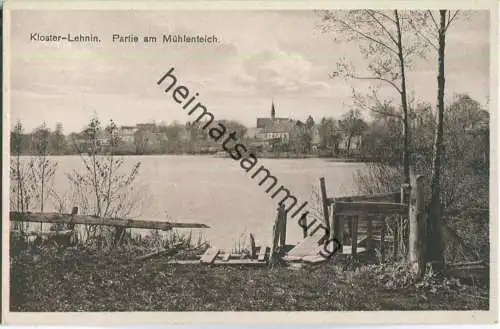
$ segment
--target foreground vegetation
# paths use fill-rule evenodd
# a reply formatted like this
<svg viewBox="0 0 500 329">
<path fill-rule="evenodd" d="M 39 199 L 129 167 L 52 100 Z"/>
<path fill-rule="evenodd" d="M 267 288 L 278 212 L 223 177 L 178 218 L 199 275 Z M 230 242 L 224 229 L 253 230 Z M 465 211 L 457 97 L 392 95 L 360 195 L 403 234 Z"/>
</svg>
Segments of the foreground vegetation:
<svg viewBox="0 0 500 329">
<path fill-rule="evenodd" d="M 58 252 L 54 249 L 43 249 L 37 257 L 24 253 L 12 259 L 11 268 L 11 311 L 41 312 L 70 311 L 274 311 L 409 310 L 488 310 L 488 288 L 474 285 L 465 285 L 454 279 L 441 279 L 428 275 L 416 285 L 409 273 L 403 265 L 364 265 L 356 271 L 344 271 L 341 265 L 330 263 L 294 269 L 281 267 L 276 269 L 262 268 L 213 267 L 198 265 L 177 265 L 167 264 L 167 256 L 138 261 L 134 257 L 143 253 L 141 249 L 129 247 L 102 252 L 90 249 L 69 249 Z"/>
</svg>

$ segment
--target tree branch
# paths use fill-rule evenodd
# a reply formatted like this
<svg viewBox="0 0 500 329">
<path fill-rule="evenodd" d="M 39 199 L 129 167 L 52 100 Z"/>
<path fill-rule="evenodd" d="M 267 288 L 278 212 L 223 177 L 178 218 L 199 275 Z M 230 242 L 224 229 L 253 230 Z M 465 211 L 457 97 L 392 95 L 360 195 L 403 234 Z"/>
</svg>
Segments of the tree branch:
<svg viewBox="0 0 500 329">
<path fill-rule="evenodd" d="M 350 76 L 353 78 L 359 80 L 379 80 L 387 83 L 394 87 L 400 94 L 402 93 L 401 89 L 393 82 L 385 78 L 379 77 L 361 77 L 353 75 Z"/>
<path fill-rule="evenodd" d="M 394 23 L 396 23 L 396 20 L 391 17 L 390 16 L 385 14 L 385 13 L 382 12 L 384 11 L 379 11 L 371 10 L 376 13 L 393 22 Z"/>
<path fill-rule="evenodd" d="M 397 51 L 396 51 L 383 42 L 372 37 L 356 29 L 344 21 L 340 20 L 341 19 L 332 18 L 333 20 L 338 22 L 342 24 L 347 28 L 353 32 L 358 34 L 365 38 L 382 46 L 390 51 L 396 55 L 398 55 Z"/>
<path fill-rule="evenodd" d="M 448 18 L 449 16 L 448 22 L 445 28 L 445 32 L 447 30 L 450 25 L 456 17 L 459 12 L 459 10 L 456 10 L 454 14 L 453 15 L 452 17 L 451 15 L 451 11 L 449 11 L 449 15 Z"/>
<path fill-rule="evenodd" d="M 372 10 L 367 10 L 367 12 L 375 21 L 387 34 L 392 41 L 393 41 L 396 46 L 398 46 L 398 42 L 396 40 L 393 36 L 387 29 L 375 16 L 372 12 Z"/>
<path fill-rule="evenodd" d="M 419 31 L 419 29 L 412 24 L 414 23 L 411 23 L 412 26 L 415 32 L 422 38 L 432 47 L 437 51 L 438 51 L 438 48 L 429 38 Z"/>
<path fill-rule="evenodd" d="M 439 27 L 435 19 L 434 18 L 434 17 L 431 11 L 429 9 L 428 12 L 436 28 L 436 30 L 439 30 Z"/>
<path fill-rule="evenodd" d="M 376 110 L 376 107 L 370 107 L 366 105 L 366 102 L 361 100 L 362 96 L 360 96 L 356 93 L 354 89 L 353 90 L 353 97 L 356 105 L 360 107 L 365 110 L 380 114 L 386 116 L 390 117 L 394 117 L 400 120 L 403 120 L 403 116 L 396 113 L 393 113 L 388 111 L 384 111 Z M 380 100 L 379 102 L 375 97 L 375 102 L 380 104 Z M 387 107 L 387 103 L 382 106 Z"/>
</svg>

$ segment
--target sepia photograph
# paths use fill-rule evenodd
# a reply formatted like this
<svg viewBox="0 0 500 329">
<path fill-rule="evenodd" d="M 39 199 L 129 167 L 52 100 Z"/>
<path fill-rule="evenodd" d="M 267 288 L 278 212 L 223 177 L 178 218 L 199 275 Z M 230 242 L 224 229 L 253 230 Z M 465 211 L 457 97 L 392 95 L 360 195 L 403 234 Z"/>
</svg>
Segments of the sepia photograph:
<svg viewBox="0 0 500 329">
<path fill-rule="evenodd" d="M 4 48 L 3 159 L 3 319 L 9 323 L 29 322 L 30 315 L 42 314 L 48 323 L 69 312 L 95 323 L 100 313 L 127 312 L 112 319 L 127 321 L 137 312 L 163 313 L 165 323 L 181 311 L 185 324 L 227 314 L 237 324 L 273 311 L 277 319 L 310 315 L 306 323 L 370 323 L 369 314 L 380 315 L 374 322 L 497 322 L 497 246 L 496 199 L 497 182 L 491 172 L 497 104 L 497 41 L 490 31 L 497 30 L 498 5 L 487 1 L 481 9 L 460 1 L 462 8 L 444 0 L 442 7 L 397 8 L 394 2 L 379 8 L 330 7 L 248 3 L 241 6 L 205 0 L 204 5 L 131 9 L 124 6 L 32 7 L 9 3 L 4 4 L 3 33 Z M 385 317 L 381 311 L 456 311 L 447 313 L 401 312 Z M 370 311 L 358 318 L 344 312 Z"/>
</svg>

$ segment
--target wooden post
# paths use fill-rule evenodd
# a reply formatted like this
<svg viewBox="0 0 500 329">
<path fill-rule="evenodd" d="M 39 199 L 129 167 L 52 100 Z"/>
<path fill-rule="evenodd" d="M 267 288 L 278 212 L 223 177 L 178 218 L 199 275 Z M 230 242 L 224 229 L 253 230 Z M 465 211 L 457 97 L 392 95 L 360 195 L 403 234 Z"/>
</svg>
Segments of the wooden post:
<svg viewBox="0 0 500 329">
<path fill-rule="evenodd" d="M 338 224 L 338 230 L 337 239 L 342 246 L 344 244 L 344 240 L 343 238 L 345 225 L 344 220 L 344 216 L 338 215 L 336 215 L 336 220 Z M 339 251 L 341 255 L 342 253 L 342 249 L 340 249 Z"/>
<path fill-rule="evenodd" d="M 335 238 L 340 244 L 342 244 L 341 234 L 339 234 L 340 228 L 340 216 L 336 215 L 336 206 L 335 201 L 332 205 L 331 217 L 332 219 L 330 227 L 330 238 L 333 242 Z M 337 252 L 342 255 L 342 248 Z"/>
<path fill-rule="evenodd" d="M 367 248 L 371 249 L 374 245 L 373 244 L 373 219 L 372 215 L 368 214 L 367 219 Z"/>
<path fill-rule="evenodd" d="M 411 181 L 411 187 L 409 205 L 409 245 L 408 260 L 413 271 L 418 275 L 423 275 L 425 269 L 424 264 L 423 252 L 425 231 L 424 203 L 423 186 L 423 180 L 424 176 L 420 175 L 416 176 L 412 174 Z"/>
<path fill-rule="evenodd" d="M 358 242 L 357 244 L 358 236 L 358 222 L 359 216 L 353 216 L 351 219 L 351 229 L 352 233 L 351 238 L 352 242 L 351 245 L 352 251 L 351 253 L 353 258 L 356 259 L 357 255 L 357 248 Z"/>
<path fill-rule="evenodd" d="M 281 229 L 282 231 L 282 211 L 284 211 L 284 205 L 280 205 L 280 206 L 277 210 L 277 214 L 273 227 L 273 235 L 272 246 L 270 256 L 270 260 L 269 264 L 271 267 L 277 265 L 279 262 L 279 251 L 280 243 L 281 243 L 280 239 L 282 236 Z"/>
<path fill-rule="evenodd" d="M 385 261 L 385 241 L 386 229 L 386 225 L 385 216 L 384 219 L 382 222 L 381 234 L 380 245 L 381 259 L 381 263 L 384 263 Z"/>
<path fill-rule="evenodd" d="M 354 222 L 353 218 L 357 216 L 349 216 L 345 218 L 347 219 L 346 220 L 348 224 L 349 236 L 352 240 L 353 234 L 353 222 Z"/>
<path fill-rule="evenodd" d="M 282 249 L 285 247 L 286 243 L 286 235 L 287 231 L 286 227 L 287 221 L 287 214 L 285 210 L 283 203 L 278 209 L 278 212 L 280 227 L 279 231 L 280 247 Z"/>
<path fill-rule="evenodd" d="M 329 230 L 330 232 L 331 228 L 329 221 L 329 213 L 328 209 L 329 205 L 328 196 L 327 197 L 325 178 L 321 176 L 320 181 L 320 185 L 322 201 L 324 220 L 328 230 Z"/>
</svg>

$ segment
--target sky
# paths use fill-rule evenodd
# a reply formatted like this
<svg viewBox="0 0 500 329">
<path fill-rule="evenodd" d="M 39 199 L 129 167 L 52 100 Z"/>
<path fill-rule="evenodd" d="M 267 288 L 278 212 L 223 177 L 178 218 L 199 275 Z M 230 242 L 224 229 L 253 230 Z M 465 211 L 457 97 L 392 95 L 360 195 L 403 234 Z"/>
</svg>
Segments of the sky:
<svg viewBox="0 0 500 329">
<path fill-rule="evenodd" d="M 341 43 L 335 42 L 335 33 L 323 33 L 318 29 L 319 17 L 312 11 L 298 10 L 284 11 L 114 11 L 23 11 L 12 11 L 10 36 L 11 62 L 10 88 L 7 94 L 10 99 L 10 124 L 20 119 L 27 132 L 44 122 L 53 129 L 58 122 L 63 124 L 65 133 L 80 131 L 95 113 L 103 123 L 112 119 L 120 125 L 132 125 L 149 122 L 185 122 L 191 119 L 156 83 L 164 73 L 173 67 L 179 84 L 185 85 L 192 93 L 199 92 L 198 101 L 202 103 L 219 119 L 237 120 L 249 127 L 256 126 L 256 118 L 269 116 L 272 100 L 275 104 L 277 116 L 305 120 L 310 114 L 317 122 L 323 117 L 339 117 L 351 108 L 351 89 L 366 90 L 368 83 L 329 78 L 329 73 L 335 69 L 338 59 L 345 56 L 357 69 L 366 64 L 355 42 Z M 489 91 L 489 13 L 484 11 L 468 12 L 468 18 L 456 21 L 449 30 L 446 42 L 446 99 L 450 100 L 455 93 L 467 93 L 486 107 Z M 425 59 L 418 60 L 408 75 L 408 87 L 417 99 L 435 104 L 437 59 L 433 51 Z M 169 34 L 214 35 L 220 40 L 215 44 L 120 44 L 112 42 L 112 34 L 147 36 Z M 30 41 L 30 34 L 35 32 L 42 34 L 93 33 L 102 39 L 102 43 L 86 44 Z M 389 88 L 381 92 L 387 97 L 397 97 Z"/>
</svg>

